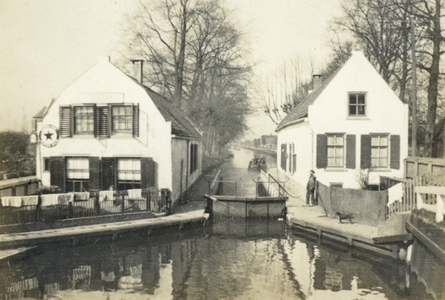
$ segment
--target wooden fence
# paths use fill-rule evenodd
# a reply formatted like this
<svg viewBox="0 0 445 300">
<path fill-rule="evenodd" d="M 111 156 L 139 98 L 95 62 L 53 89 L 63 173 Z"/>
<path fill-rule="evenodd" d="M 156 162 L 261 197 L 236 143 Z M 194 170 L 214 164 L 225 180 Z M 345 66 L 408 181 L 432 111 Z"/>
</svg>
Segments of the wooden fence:
<svg viewBox="0 0 445 300">
<path fill-rule="evenodd" d="M 393 203 L 386 207 L 386 214 L 387 218 L 393 214 L 397 212 L 405 212 L 410 211 L 417 207 L 417 200 L 416 195 L 415 188 L 419 186 L 445 186 L 445 171 L 440 172 L 436 171 L 435 173 L 428 173 L 412 178 L 394 178 L 382 176 L 380 178 L 380 185 L 382 189 L 387 189 L 392 187 L 397 184 L 401 183 L 403 186 L 403 196 L 401 200 Z M 432 203 L 436 201 L 437 195 L 433 193 L 430 193 L 424 196 L 424 200 L 428 203 Z"/>
<path fill-rule="evenodd" d="M 439 158 L 417 157 L 409 157 L 404 160 L 405 168 L 405 178 L 413 179 L 422 175 L 427 174 L 434 175 L 438 174 L 442 174 L 445 170 L 445 159 Z"/>
<path fill-rule="evenodd" d="M 28 177 L 16 178 L 12 179 L 2 180 L 0 182 L 0 197 L 7 196 L 23 196 L 30 195 L 36 192 L 39 187 L 40 180 L 34 176 L 30 176 Z"/>
<path fill-rule="evenodd" d="M 431 212 L 434 212 L 436 216 L 436 222 L 442 222 L 444 219 L 445 210 L 444 209 L 445 187 L 429 186 L 416 186 L 415 191 L 417 198 L 417 209 L 424 209 Z"/>
</svg>

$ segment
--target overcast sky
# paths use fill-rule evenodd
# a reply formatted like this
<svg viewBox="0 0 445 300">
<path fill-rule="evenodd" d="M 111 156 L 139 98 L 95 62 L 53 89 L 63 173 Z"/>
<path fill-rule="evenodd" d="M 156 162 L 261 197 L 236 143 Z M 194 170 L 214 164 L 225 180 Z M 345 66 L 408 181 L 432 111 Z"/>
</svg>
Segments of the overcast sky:
<svg viewBox="0 0 445 300">
<path fill-rule="evenodd" d="M 0 0 L 0 107 L 0 130 L 20 130 L 24 124 L 29 127 L 31 117 L 55 98 L 72 82 L 97 62 L 98 57 L 108 55 L 117 59 L 115 49 L 124 15 L 134 9 L 136 0 Z M 288 59 L 296 55 L 315 60 L 321 65 L 326 61 L 329 51 L 326 31 L 327 21 L 339 13 L 339 0 L 226 0 L 227 6 L 236 10 L 235 17 L 240 21 L 240 26 L 246 30 L 253 57 L 258 64 L 254 71 L 258 75 L 272 71 Z M 255 135 L 274 133 L 275 126 L 261 113 L 248 120 Z"/>
</svg>

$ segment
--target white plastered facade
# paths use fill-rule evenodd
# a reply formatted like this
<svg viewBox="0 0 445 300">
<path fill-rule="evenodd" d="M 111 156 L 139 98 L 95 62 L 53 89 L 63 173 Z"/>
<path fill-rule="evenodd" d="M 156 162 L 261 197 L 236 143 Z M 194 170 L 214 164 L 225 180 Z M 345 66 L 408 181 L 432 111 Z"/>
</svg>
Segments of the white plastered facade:
<svg viewBox="0 0 445 300">
<path fill-rule="evenodd" d="M 58 144 L 53 147 L 46 147 L 39 143 L 37 154 L 37 174 L 45 186 L 50 186 L 50 172 L 44 170 L 44 159 L 53 156 L 76 157 L 123 157 L 127 158 L 136 157 L 148 157 L 153 159 L 157 166 L 157 184 L 159 188 L 169 188 L 172 192 L 172 197 L 175 201 L 179 195 L 179 184 L 174 182 L 181 180 L 173 175 L 177 170 L 173 165 L 173 161 L 178 155 L 187 158 L 187 148 L 179 147 L 176 139 L 172 134 L 172 125 L 170 121 L 166 121 L 144 88 L 134 80 L 123 73 L 109 62 L 109 57 L 102 57 L 99 62 L 64 90 L 58 98 L 52 103 L 42 121 L 38 124 L 37 133 L 46 125 L 52 125 L 59 128 L 59 108 L 66 105 L 101 104 L 139 104 L 139 137 L 113 135 L 105 139 L 98 139 L 91 135 L 87 136 L 76 135 L 66 138 L 60 138 Z M 187 170 L 184 170 L 184 175 L 187 175 Z M 189 179 L 189 186 L 193 181 Z"/>
<path fill-rule="evenodd" d="M 310 170 L 314 170 L 319 181 L 326 185 L 341 183 L 344 188 L 361 188 L 358 178 L 360 173 L 361 149 L 360 136 L 376 133 L 381 133 L 400 136 L 400 169 L 383 168 L 370 171 L 369 184 L 379 184 L 379 176 L 404 177 L 403 160 L 408 156 L 408 105 L 401 102 L 393 91 L 364 56 L 362 52 L 354 52 L 351 57 L 316 99 L 308 108 L 308 116 L 300 119 L 282 128 L 278 132 L 277 166 L 280 172 L 288 176 L 302 188 L 306 185 Z M 340 168 L 317 168 L 317 134 L 342 133 L 356 136 L 355 155 L 355 169 Z M 284 172 L 280 167 L 281 161 L 280 144 L 291 144 L 292 142 L 295 146 L 297 157 L 297 169 L 295 173 L 289 172 L 289 168 Z M 349 117 L 348 112 L 348 95 L 355 92 L 366 94 L 366 117 Z"/>
</svg>

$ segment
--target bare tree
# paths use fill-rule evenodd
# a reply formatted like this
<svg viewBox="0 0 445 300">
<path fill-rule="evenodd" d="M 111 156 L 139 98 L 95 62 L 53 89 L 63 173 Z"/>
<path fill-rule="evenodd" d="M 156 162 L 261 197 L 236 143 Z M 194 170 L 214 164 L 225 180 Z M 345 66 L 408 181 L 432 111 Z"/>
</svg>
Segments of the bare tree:
<svg viewBox="0 0 445 300">
<path fill-rule="evenodd" d="M 247 130 L 244 117 L 252 111 L 247 93 L 247 88 L 250 76 L 251 65 L 246 62 L 243 55 L 245 52 L 242 48 L 242 33 L 230 20 L 230 12 L 220 6 L 218 1 L 212 0 L 201 3 L 196 10 L 196 20 L 193 29 L 194 40 L 190 42 L 187 54 L 189 58 L 187 87 L 186 94 L 190 117 L 205 131 L 204 135 L 208 153 L 217 154 L 221 147 Z"/>
<path fill-rule="evenodd" d="M 405 102 L 406 85 L 408 73 L 407 67 L 408 51 L 408 18 L 405 10 L 404 10 L 392 0 L 349 0 L 343 2 L 342 7 L 344 14 L 342 17 L 336 18 L 331 26 L 331 31 L 335 34 L 346 31 L 351 34 L 355 42 L 354 47 L 362 48 L 368 58 L 375 66 L 385 81 L 399 88 L 399 98 Z M 337 39 L 332 48 L 337 52 L 342 49 L 341 43 L 348 43 Z"/>
<path fill-rule="evenodd" d="M 287 61 L 279 68 L 268 74 L 258 82 L 255 88 L 255 97 L 260 99 L 264 113 L 276 124 L 278 125 L 282 119 L 296 107 L 300 101 L 304 99 L 308 93 L 310 83 L 309 79 L 315 68 L 312 60 L 306 61 L 297 55 Z"/>
<path fill-rule="evenodd" d="M 144 72 L 147 84 L 167 97 L 175 99 L 178 106 L 190 117 L 203 133 L 208 153 L 217 153 L 219 148 L 238 136 L 246 130 L 245 117 L 251 111 L 246 91 L 251 67 L 243 57 L 246 52 L 242 48 L 242 32 L 230 18 L 230 12 L 222 7 L 219 0 L 158 0 L 151 2 L 141 0 L 139 9 L 127 19 L 126 32 L 129 39 L 127 52 L 131 56 L 141 58 L 146 61 Z"/>
<path fill-rule="evenodd" d="M 31 155 L 27 154 L 27 147 L 29 144 L 29 135 L 25 132 L 20 132 L 7 131 L 3 132 L 0 132 L 0 171 L 8 172 L 15 171 L 22 171 L 25 167 L 26 163 L 30 160 Z"/>
<path fill-rule="evenodd" d="M 125 25 L 125 33 L 130 39 L 127 43 L 128 47 L 126 53 L 132 58 L 142 58 L 147 62 L 149 81 L 152 87 L 160 89 L 164 92 L 167 92 L 169 97 L 175 100 L 179 107 L 182 103 L 184 74 L 184 69 L 186 58 L 185 54 L 188 41 L 188 34 L 195 20 L 195 13 L 194 9 L 196 4 L 195 0 L 157 0 L 153 2 L 147 2 L 140 1 L 138 9 L 135 12 L 128 16 Z"/>
<path fill-rule="evenodd" d="M 433 140 L 436 122 L 437 110 L 437 103 L 439 95 L 439 86 L 440 76 L 445 74 L 440 74 L 440 65 L 441 57 L 445 52 L 442 47 L 445 45 L 445 37 L 441 28 L 441 9 L 443 5 L 440 0 L 413 0 L 411 3 L 410 12 L 416 19 L 417 26 L 419 26 L 423 41 L 428 46 L 416 51 L 424 58 L 417 64 L 421 69 L 428 73 L 428 77 L 427 110 L 425 136 L 425 156 L 431 157 L 433 153 Z"/>
</svg>

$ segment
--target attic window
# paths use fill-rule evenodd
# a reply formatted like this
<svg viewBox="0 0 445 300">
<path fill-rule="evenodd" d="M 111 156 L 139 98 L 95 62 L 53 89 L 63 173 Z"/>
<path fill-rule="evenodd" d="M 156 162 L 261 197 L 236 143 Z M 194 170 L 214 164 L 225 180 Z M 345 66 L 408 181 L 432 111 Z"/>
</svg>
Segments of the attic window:
<svg viewBox="0 0 445 300">
<path fill-rule="evenodd" d="M 349 116 L 366 116 L 366 94 L 364 93 L 349 93 Z"/>
</svg>

